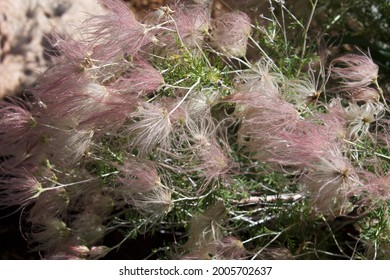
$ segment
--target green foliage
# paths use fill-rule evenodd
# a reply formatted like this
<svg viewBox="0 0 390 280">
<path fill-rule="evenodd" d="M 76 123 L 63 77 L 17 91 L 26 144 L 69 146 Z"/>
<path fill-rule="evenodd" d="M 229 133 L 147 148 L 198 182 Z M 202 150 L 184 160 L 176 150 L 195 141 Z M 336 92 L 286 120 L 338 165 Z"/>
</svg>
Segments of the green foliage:
<svg viewBox="0 0 390 280">
<path fill-rule="evenodd" d="M 222 95 L 227 95 L 232 84 L 232 80 L 231 75 L 227 74 L 233 69 L 228 65 L 224 64 L 220 57 L 207 53 L 194 55 L 182 49 L 176 54 L 171 54 L 170 56 L 162 58 L 155 58 L 154 63 L 155 65 L 163 75 L 166 87 L 156 94 L 170 95 L 174 94 L 174 87 L 183 88 L 192 86 L 200 78 L 199 86 L 194 90 L 205 88 L 210 92 L 217 90 Z"/>
<path fill-rule="evenodd" d="M 359 230 L 360 234 L 361 241 L 360 242 L 364 244 L 366 249 L 363 254 L 364 258 L 373 259 L 389 259 L 389 252 L 387 251 L 390 241 L 390 224 L 389 213 L 390 215 L 389 206 L 390 206 L 388 202 L 378 202 L 374 209 L 366 209 L 366 212 L 362 218 L 358 220 L 357 226 Z"/>
</svg>

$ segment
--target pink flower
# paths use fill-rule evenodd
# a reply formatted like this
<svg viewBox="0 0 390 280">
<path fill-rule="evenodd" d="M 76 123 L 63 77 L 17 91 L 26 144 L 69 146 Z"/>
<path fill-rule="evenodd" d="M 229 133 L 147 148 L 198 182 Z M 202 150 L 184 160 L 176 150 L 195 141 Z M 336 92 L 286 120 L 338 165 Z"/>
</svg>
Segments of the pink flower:
<svg viewBox="0 0 390 280">
<path fill-rule="evenodd" d="M 175 30 L 180 39 L 188 49 L 199 49 L 203 44 L 204 38 L 208 33 L 210 22 L 209 10 L 202 6 L 196 5 L 190 8 L 186 8 L 182 6 L 177 5 L 175 14 L 173 14 L 173 19 L 175 22 L 171 27 L 171 29 Z M 172 45 L 168 42 L 165 42 L 169 45 Z M 167 37 L 167 39 L 171 37 Z"/>
<path fill-rule="evenodd" d="M 197 150 L 198 156 L 201 162 L 197 169 L 201 171 L 202 175 L 205 179 L 205 185 L 212 183 L 216 180 L 220 178 L 224 178 L 231 168 L 231 161 L 228 156 L 226 152 L 218 143 L 215 139 L 211 139 L 206 142 Z"/>
<path fill-rule="evenodd" d="M 84 130 L 96 129 L 97 127 L 105 129 L 119 127 L 131 112 L 135 111 L 138 101 L 137 96 L 118 93 L 115 89 L 97 84 L 86 79 L 71 79 L 57 84 L 51 84 L 50 80 L 43 80 L 43 85 L 39 88 L 34 89 L 34 92 L 37 97 L 37 102 L 34 108 L 34 114 L 38 116 L 39 123 L 60 129 L 65 129 L 67 130 L 77 128 Z"/>
<path fill-rule="evenodd" d="M 106 57 L 98 51 L 100 47 L 94 43 L 76 41 L 71 38 L 64 39 L 60 35 L 53 33 L 51 38 L 52 44 L 59 52 L 61 56 L 57 58 L 57 64 L 44 74 L 38 83 L 44 88 L 50 89 L 49 83 L 58 86 L 66 85 L 71 80 L 87 80 L 91 82 L 105 86 L 116 84 L 121 77 L 125 76 L 131 71 L 137 75 L 146 72 L 150 75 L 156 76 L 154 69 L 139 57 L 133 60 L 133 56 L 125 52 L 118 53 L 118 56 Z M 144 74 L 141 78 L 151 78 Z M 161 83 L 161 75 L 158 82 Z"/>
<path fill-rule="evenodd" d="M 328 138 L 330 142 L 334 141 L 339 143 L 346 138 L 348 133 L 347 130 L 347 116 L 345 110 L 342 106 L 340 100 L 332 100 L 328 106 L 328 112 L 321 114 L 316 114 L 313 118 L 309 119 L 313 122 L 322 124 L 324 127 L 324 134 L 328 135 Z"/>
<path fill-rule="evenodd" d="M 269 156 L 265 161 L 277 163 L 283 166 L 301 170 L 312 166 L 321 158 L 327 155 L 330 149 L 338 146 L 336 142 L 326 127 L 317 124 L 302 120 L 297 123 L 294 129 L 286 131 L 277 130 L 271 135 L 269 137 L 267 144 L 263 147 L 259 148 L 261 152 L 264 148 Z"/>
<path fill-rule="evenodd" d="M 27 170 L 23 170 L 21 171 L 15 171 L 3 176 L 0 180 L 0 207 L 4 207 L 17 206 L 24 207 L 34 202 L 40 195 L 44 190 L 40 182 Z"/>
<path fill-rule="evenodd" d="M 347 54 L 335 59 L 331 62 L 330 66 L 331 76 L 332 78 L 340 80 L 340 89 L 349 91 L 368 86 L 377 79 L 378 75 L 378 66 L 373 62 L 371 58 L 366 55 Z"/>
<path fill-rule="evenodd" d="M 261 59 L 254 64 L 253 64 L 251 68 L 244 72 L 239 75 L 238 78 L 240 83 L 237 87 L 239 92 L 258 92 L 271 97 L 276 97 L 280 95 L 279 89 L 279 85 L 284 79 L 283 75 L 275 71 L 276 70 L 272 67 L 273 63 L 271 60 Z"/>
<path fill-rule="evenodd" d="M 41 147 L 36 147 L 36 151 L 38 151 L 42 154 L 46 155 L 51 162 L 55 164 L 60 164 L 64 166 L 70 166 L 76 163 L 84 154 L 87 150 L 91 144 L 94 134 L 92 130 L 70 129 L 61 129 L 59 128 L 57 129 L 46 130 L 44 134 L 46 138 L 44 143 L 42 143 Z"/>
<path fill-rule="evenodd" d="M 361 184 L 358 176 L 348 159 L 342 156 L 341 150 L 336 149 L 327 151 L 329 152 L 319 159 L 311 169 L 301 178 L 301 182 L 304 184 L 304 188 L 307 192 L 311 202 L 314 212 L 327 215 L 331 217 L 335 217 L 346 214 L 351 211 L 349 199 L 356 190 Z"/>
<path fill-rule="evenodd" d="M 312 103 L 316 105 L 321 95 L 325 94 L 325 87 L 327 80 L 325 73 L 325 69 L 321 67 L 317 76 L 314 69 L 310 68 L 307 77 L 299 78 L 292 80 L 286 81 L 286 89 L 289 99 L 293 100 L 298 106 L 307 105 Z"/>
<path fill-rule="evenodd" d="M 136 55 L 141 48 L 151 42 L 153 36 L 152 32 L 147 32 L 145 26 L 138 22 L 133 14 L 123 1 L 119 0 L 99 0 L 99 3 L 108 11 L 108 15 L 94 16 L 85 22 L 85 28 L 89 33 L 88 41 L 94 44 L 94 49 L 93 51 L 96 56 L 105 60 L 110 60 L 126 54 L 132 56 Z"/>
<path fill-rule="evenodd" d="M 375 103 L 379 101 L 380 100 L 380 96 L 376 90 L 372 88 L 368 87 L 361 87 L 363 88 L 359 88 L 351 90 L 351 94 L 350 95 L 351 101 L 356 102 L 360 101 L 367 102 L 373 102 Z"/>
<path fill-rule="evenodd" d="M 230 57 L 234 56 L 239 57 L 245 56 L 247 46 L 247 42 L 251 32 L 251 25 L 249 17 L 245 13 L 241 12 L 230 12 L 214 20 L 212 24 L 211 35 L 211 41 L 212 45 L 216 47 L 220 51 L 224 54 Z"/>
<path fill-rule="evenodd" d="M 266 133 L 271 130 L 275 130 L 279 128 L 286 129 L 294 126 L 299 119 L 299 114 L 293 105 L 279 97 L 265 94 L 258 92 L 238 92 L 224 99 L 227 101 L 237 104 L 237 109 L 236 107 L 237 114 L 243 121 L 243 125 L 242 129 L 247 130 L 249 134 L 255 133 Z"/>
<path fill-rule="evenodd" d="M 172 196 L 172 191 L 167 187 L 162 184 L 160 184 L 150 191 L 146 192 L 138 193 L 133 193 L 126 201 L 131 205 L 142 215 L 150 221 L 156 221 L 165 215 L 171 210 L 173 206 Z"/>
<path fill-rule="evenodd" d="M 379 202 L 386 202 L 390 201 L 390 174 L 380 177 L 378 177 L 373 174 L 366 172 L 365 177 L 367 181 L 362 188 L 359 189 L 359 193 L 363 194 L 363 200 L 367 205 L 367 203 L 372 206 Z"/>
<path fill-rule="evenodd" d="M 70 200 L 69 193 L 63 188 L 54 189 L 49 191 L 45 191 L 40 194 L 39 197 L 31 208 L 29 212 L 28 221 L 33 224 L 38 223 L 43 219 L 49 219 L 57 217 L 63 216 L 68 208 Z"/>
<path fill-rule="evenodd" d="M 63 35 L 59 31 L 55 29 L 51 34 L 48 40 L 55 52 L 47 53 L 57 58 L 60 62 L 64 64 L 69 63 L 80 69 L 77 70 L 81 70 L 84 62 L 84 67 L 88 67 L 88 63 L 87 59 L 91 56 L 92 52 L 92 46 L 86 42 L 76 40 L 72 38 L 67 34 Z"/>
<path fill-rule="evenodd" d="M 73 103 L 76 98 L 83 95 L 83 89 L 88 85 L 88 81 L 85 77 L 81 77 L 72 74 L 72 70 L 67 68 L 67 65 L 62 65 L 58 64 L 48 71 L 43 74 L 38 81 L 38 85 L 30 91 L 34 94 L 34 105 L 31 112 L 39 119 L 39 123 L 53 124 L 57 121 L 61 121 L 69 112 L 69 110 L 74 110 L 75 104 Z M 45 117 L 50 114 L 50 117 L 46 118 Z"/>
<path fill-rule="evenodd" d="M 347 199 L 351 196 L 351 191 L 359 185 L 359 178 L 347 158 L 343 157 L 341 150 L 342 146 L 340 141 L 345 133 L 345 115 L 340 107 L 332 106 L 329 113 L 314 117 L 312 121 L 302 120 L 291 104 L 280 99 L 269 97 L 265 97 L 255 93 L 244 94 L 236 93 L 229 98 L 239 105 L 237 109 L 242 119 L 240 130 L 245 148 L 254 155 L 257 159 L 283 166 L 283 170 L 291 170 L 297 174 L 301 174 L 301 181 L 309 196 L 315 212 L 336 216 L 348 212 L 349 203 Z"/>
<path fill-rule="evenodd" d="M 40 93 L 45 91 L 49 91 L 54 88 L 60 87 L 64 84 L 66 85 L 68 81 L 82 80 L 92 76 L 92 70 L 100 59 L 96 58 L 93 53 L 93 48 L 90 43 L 80 40 L 78 41 L 65 34 L 65 35 L 59 34 L 59 31 L 55 30 L 48 39 L 52 47 L 56 52 L 48 51 L 48 55 L 51 55 L 54 60 L 55 64 L 39 77 L 37 84 L 38 86 L 32 90 L 34 93 L 36 88 L 39 88 Z"/>
<path fill-rule="evenodd" d="M 158 146 L 163 149 L 168 149 L 170 143 L 172 128 L 172 126 L 168 108 L 159 104 L 148 103 L 144 102 L 139 108 L 138 111 L 133 114 L 132 115 L 133 122 L 127 126 L 126 130 L 131 137 L 131 147 L 136 148 L 140 155 L 146 155 Z"/>
<path fill-rule="evenodd" d="M 150 14 L 145 17 L 144 22 L 152 27 L 148 28 L 155 30 L 153 39 L 154 47 L 159 47 L 163 53 L 175 53 L 180 52 L 183 47 L 187 50 L 191 50 L 192 54 L 196 54 L 199 50 L 200 52 L 203 45 L 204 39 L 208 32 L 210 21 L 210 12 L 209 8 L 202 5 L 193 5 L 187 6 L 176 1 L 169 7 L 162 7 L 155 12 Z"/>
<path fill-rule="evenodd" d="M 120 176 L 118 180 L 121 185 L 118 190 L 126 196 L 126 193 L 139 193 L 148 192 L 156 188 L 161 184 L 159 176 L 155 165 L 152 161 L 144 160 L 138 158 L 134 158 L 126 161 L 123 165 L 118 166 L 118 170 L 120 171 Z"/>
<path fill-rule="evenodd" d="M 224 100 L 237 104 L 235 113 L 240 120 L 240 126 L 238 132 L 238 143 L 244 147 L 245 151 L 250 153 L 255 158 L 260 161 L 277 162 L 274 153 L 280 154 L 283 150 L 290 149 L 284 138 L 283 133 L 288 133 L 294 129 L 300 120 L 299 114 L 293 105 L 282 99 L 271 95 L 263 95 L 258 92 L 240 92 L 232 95 Z"/>
<path fill-rule="evenodd" d="M 9 102 L 4 101 L 0 101 L 0 155 L 1 155 L 8 151 L 13 144 L 13 146 L 17 143 L 24 142 L 28 139 L 29 134 L 34 128 L 37 124 L 37 120 L 32 114 L 26 103 L 16 98 L 12 98 L 14 99 L 9 99 Z"/>
<path fill-rule="evenodd" d="M 78 126 L 81 130 L 87 130 L 99 128 L 100 134 L 108 130 L 115 130 L 120 127 L 126 120 L 136 109 L 140 101 L 137 96 L 119 92 L 115 87 L 107 87 L 92 83 L 88 83 L 83 89 L 83 91 L 69 99 L 65 106 L 68 110 L 66 111 L 64 116 L 71 117 L 77 122 Z"/>
<path fill-rule="evenodd" d="M 236 111 L 235 113 L 241 121 L 240 127 L 238 133 L 239 143 L 246 147 L 246 151 L 256 153 L 263 159 L 268 156 L 260 151 L 274 136 L 277 132 L 288 131 L 294 128 L 298 122 L 300 118 L 299 114 L 292 104 L 278 97 L 274 97 L 271 95 L 264 95 L 258 92 L 240 92 L 232 95 L 225 99 L 226 101 L 236 103 Z"/>
<path fill-rule="evenodd" d="M 154 68 L 147 62 L 139 58 L 135 58 L 132 63 L 131 68 L 118 78 L 112 85 L 118 92 L 125 93 L 135 93 L 139 95 L 143 95 L 151 93 L 156 91 L 163 85 L 164 81 L 162 76 L 159 71 Z"/>
<path fill-rule="evenodd" d="M 221 178 L 225 178 L 232 168 L 232 162 L 228 155 L 227 151 L 229 150 L 227 142 L 224 138 L 222 131 L 217 131 L 218 127 L 215 126 L 210 116 L 205 116 L 205 118 L 199 122 L 189 119 L 187 123 L 188 132 L 186 141 L 187 142 L 187 151 L 192 155 L 187 160 L 189 167 L 187 168 L 187 172 L 195 172 L 200 173 L 200 175 L 204 180 L 203 187 L 199 190 L 201 191 L 210 184 L 213 185 L 216 180 Z"/>
</svg>

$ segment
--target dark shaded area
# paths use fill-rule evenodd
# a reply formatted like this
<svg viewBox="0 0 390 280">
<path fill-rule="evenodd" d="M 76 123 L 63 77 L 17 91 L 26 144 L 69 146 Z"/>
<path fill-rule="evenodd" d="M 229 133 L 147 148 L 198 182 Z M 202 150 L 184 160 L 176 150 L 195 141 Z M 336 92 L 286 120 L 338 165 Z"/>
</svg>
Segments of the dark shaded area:
<svg viewBox="0 0 390 280">
<path fill-rule="evenodd" d="M 0 260 L 27 260 L 40 259 L 40 255 L 36 252 L 32 252 L 28 247 L 27 241 L 23 237 L 19 229 L 19 217 L 20 213 L 18 212 L 11 215 L 9 214 L 17 210 L 16 208 L 14 209 L 8 208 L 10 209 L 0 209 Z"/>
<path fill-rule="evenodd" d="M 30 249 L 27 242 L 23 237 L 19 228 L 19 221 L 20 211 L 10 215 L 10 214 L 18 210 L 17 208 L 10 208 L 6 209 L 0 209 L 0 260 L 34 260 L 41 259 L 39 253 Z M 134 239 L 129 239 L 125 241 L 119 249 L 111 251 L 102 259 L 111 260 L 125 260 L 154 259 L 158 259 L 160 255 L 158 252 L 154 253 L 154 249 L 164 247 L 168 244 L 172 244 L 179 239 L 174 233 L 169 233 L 165 234 L 161 233 L 148 234 L 140 235 Z M 117 231 L 115 231 L 105 236 L 104 241 L 104 245 L 109 246 L 114 246 L 121 242 L 124 238 L 123 234 Z M 26 228 L 22 231 L 26 232 Z"/>
<path fill-rule="evenodd" d="M 152 234 L 146 233 L 148 234 L 140 235 L 135 239 L 130 239 L 125 242 L 118 250 L 114 250 L 107 254 L 103 259 L 120 260 L 135 260 L 146 259 L 154 260 L 158 259 L 160 254 L 158 252 L 154 253 L 154 249 L 163 247 L 167 244 L 173 244 L 177 238 L 172 234 L 164 234 L 160 233 Z M 123 240 L 123 235 L 118 232 L 114 232 L 105 236 L 106 244 L 104 245 L 114 246 Z"/>
</svg>

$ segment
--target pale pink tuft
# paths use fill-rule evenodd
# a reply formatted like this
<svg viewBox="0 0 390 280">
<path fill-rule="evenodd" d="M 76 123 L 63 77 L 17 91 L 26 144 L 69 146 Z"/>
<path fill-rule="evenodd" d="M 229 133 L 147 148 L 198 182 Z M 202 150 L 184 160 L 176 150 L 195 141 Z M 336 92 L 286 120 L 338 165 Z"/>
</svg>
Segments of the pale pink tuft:
<svg viewBox="0 0 390 280">
<path fill-rule="evenodd" d="M 98 57 L 108 60 L 122 56 L 125 54 L 128 55 L 133 56 L 138 53 L 141 48 L 151 42 L 153 35 L 151 32 L 147 32 L 145 26 L 138 22 L 133 14 L 123 1 L 119 0 L 99 0 L 99 3 L 108 11 L 108 15 L 94 16 L 85 22 L 85 27 L 91 37 L 87 39 L 95 45 L 94 50 L 94 54 Z"/>
<path fill-rule="evenodd" d="M 238 92 L 225 99 L 226 101 L 236 103 L 236 115 L 241 121 L 240 129 L 238 133 L 239 137 L 239 142 L 248 148 L 248 151 L 256 151 L 259 147 L 258 139 L 261 142 L 265 141 L 277 131 L 287 131 L 293 129 L 301 117 L 293 105 L 282 99 L 271 95 L 267 95 L 257 92 Z"/>
<path fill-rule="evenodd" d="M 156 165 L 151 161 L 136 158 L 125 161 L 123 165 L 118 166 L 118 170 L 120 171 L 120 176 L 117 181 L 122 185 L 119 187 L 119 191 L 123 192 L 123 196 L 127 193 L 139 193 L 148 192 L 158 187 L 160 183 L 160 178 L 157 172 Z"/>
<path fill-rule="evenodd" d="M 9 102 L 3 101 L 5 100 L 0 101 L 0 155 L 7 151 L 10 147 L 10 146 L 20 142 L 25 141 L 29 134 L 34 128 L 37 124 L 37 120 L 32 114 L 27 106 L 23 101 L 15 98 L 9 100 Z"/>
<path fill-rule="evenodd" d="M 378 72 L 379 68 L 372 60 L 369 56 L 365 55 L 346 54 L 341 57 L 335 59 L 331 62 L 330 66 L 331 76 L 332 78 L 340 80 L 340 89 L 345 90 L 354 90 L 359 88 L 368 86 L 376 80 L 378 76 Z"/>
<path fill-rule="evenodd" d="M 151 221 L 156 221 L 165 215 L 171 210 L 173 206 L 172 196 L 172 191 L 167 187 L 161 184 L 160 183 L 157 187 L 150 191 L 141 193 L 135 193 L 126 201 L 130 204 L 133 205 L 138 212 L 145 217 Z"/>
<path fill-rule="evenodd" d="M 390 174 L 380 177 L 378 177 L 373 174 L 367 172 L 365 175 L 367 181 L 362 188 L 359 189 L 359 192 L 364 196 L 363 200 L 370 205 L 374 205 L 380 202 L 390 202 Z"/>
<path fill-rule="evenodd" d="M 195 6 L 190 9 L 186 9 L 180 6 L 176 14 L 174 14 L 175 28 L 177 25 L 177 33 L 181 40 L 187 48 L 192 49 L 196 49 L 200 48 L 203 44 L 204 37 L 208 34 L 208 30 L 210 25 L 209 11 L 200 6 Z"/>
<path fill-rule="evenodd" d="M 199 192 L 202 192 L 208 186 L 214 187 L 215 182 L 219 179 L 226 179 L 228 174 L 232 171 L 233 165 L 228 153 L 229 148 L 224 131 L 214 124 L 214 121 L 211 116 L 205 115 L 203 120 L 195 120 L 188 118 L 186 122 L 186 129 L 181 136 L 180 142 L 182 147 L 177 148 L 178 152 L 178 159 L 183 161 L 182 167 L 185 172 L 197 174 L 195 176 L 199 177 L 204 180 L 200 187 Z"/>
<path fill-rule="evenodd" d="M 216 47 L 220 51 L 224 54 L 230 57 L 240 57 L 245 56 L 246 52 L 248 39 L 250 35 L 251 31 L 251 25 L 249 17 L 245 13 L 241 12 L 230 12 L 214 20 L 212 24 L 211 35 L 211 41 L 212 45 Z"/>
<path fill-rule="evenodd" d="M 361 87 L 363 88 L 359 88 L 351 90 L 350 97 L 351 101 L 354 102 L 360 102 L 358 101 L 365 102 L 373 102 L 375 103 L 379 101 L 380 100 L 380 96 L 378 92 L 374 89 L 369 87 Z"/>
<path fill-rule="evenodd" d="M 308 193 L 314 212 L 318 214 L 323 214 L 332 218 L 349 213 L 351 211 L 349 199 L 356 190 L 361 184 L 358 176 L 355 170 L 347 158 L 343 157 L 341 151 L 337 149 L 327 151 L 329 152 L 318 160 L 314 166 L 302 177 L 301 181 L 304 185 L 304 188 Z"/>
<path fill-rule="evenodd" d="M 132 115 L 133 122 L 127 126 L 127 132 L 131 135 L 130 146 L 137 149 L 140 155 L 145 155 L 152 151 L 154 148 L 159 147 L 166 150 L 169 147 L 171 138 L 172 126 L 168 108 L 159 104 L 147 103 L 145 102 L 139 107 L 138 111 L 133 114 Z"/>
<path fill-rule="evenodd" d="M 143 95 L 151 93 L 156 91 L 162 87 L 164 80 L 160 72 L 153 67 L 146 61 L 139 58 L 135 58 L 133 62 L 131 68 L 119 78 L 115 82 L 112 86 L 119 92 L 124 93 L 136 93 L 139 95 Z"/>
<path fill-rule="evenodd" d="M 273 66 L 273 62 L 269 60 L 265 59 L 261 59 L 254 64 L 253 64 L 251 68 L 244 72 L 240 74 L 237 78 L 239 84 L 237 85 L 238 91 L 243 92 L 260 92 L 265 95 L 272 97 L 276 97 L 280 95 L 279 88 L 279 84 L 283 82 L 284 78 L 282 74 L 276 71 Z"/>
<path fill-rule="evenodd" d="M 30 174 L 28 170 L 21 171 L 23 172 L 17 171 L 15 174 L 11 173 L 3 176 L 0 180 L 0 207 L 20 206 L 23 207 L 35 202 L 40 195 L 44 190 L 40 182 L 34 176 Z"/>
</svg>

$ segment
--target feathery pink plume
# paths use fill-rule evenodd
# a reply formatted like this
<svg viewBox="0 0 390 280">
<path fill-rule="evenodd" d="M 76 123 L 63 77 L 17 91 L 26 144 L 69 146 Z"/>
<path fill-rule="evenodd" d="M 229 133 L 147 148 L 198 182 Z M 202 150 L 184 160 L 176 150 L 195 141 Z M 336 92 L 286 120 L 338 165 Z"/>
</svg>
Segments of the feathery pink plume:
<svg viewBox="0 0 390 280">
<path fill-rule="evenodd" d="M 230 57 L 232 56 L 241 57 L 246 55 L 247 42 L 251 32 L 251 25 L 249 17 L 245 13 L 241 12 L 230 12 L 214 20 L 212 24 L 211 35 L 211 41 L 212 45 L 216 47 L 220 51 L 224 54 Z"/>
<path fill-rule="evenodd" d="M 330 65 L 331 76 L 332 78 L 340 80 L 340 89 L 345 90 L 354 90 L 359 88 L 368 86 L 377 79 L 379 67 L 374 63 L 370 57 L 366 55 L 347 54 L 333 60 Z"/>
</svg>

